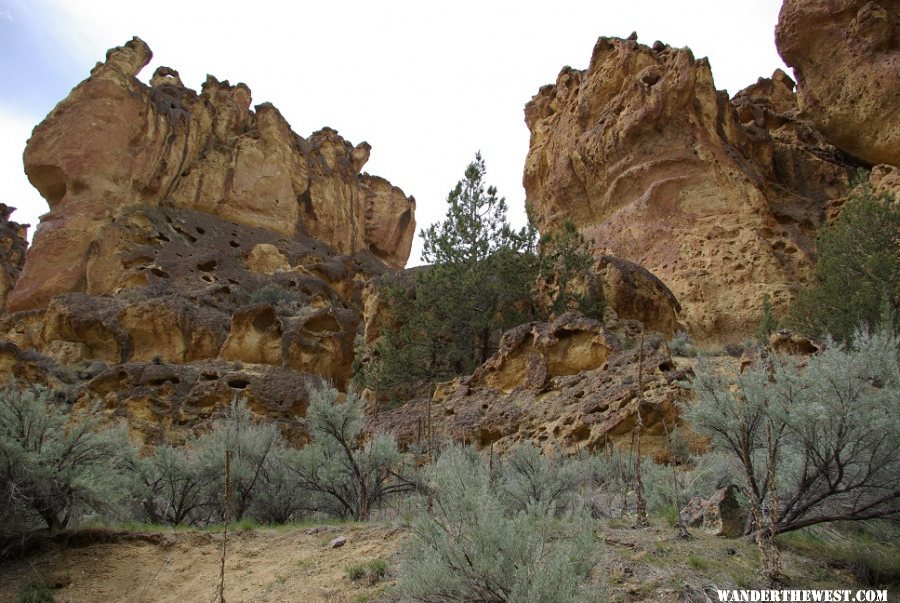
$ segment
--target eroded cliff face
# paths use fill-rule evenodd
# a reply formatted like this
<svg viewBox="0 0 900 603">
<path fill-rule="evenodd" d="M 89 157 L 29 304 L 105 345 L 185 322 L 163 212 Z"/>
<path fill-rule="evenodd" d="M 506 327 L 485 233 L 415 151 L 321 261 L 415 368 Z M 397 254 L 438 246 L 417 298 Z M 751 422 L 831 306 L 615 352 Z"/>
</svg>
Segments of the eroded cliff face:
<svg viewBox="0 0 900 603">
<path fill-rule="evenodd" d="M 9 300 L 9 311 L 43 308 L 57 294 L 81 291 L 96 295 L 113 294 L 134 285 L 135 264 L 125 265 L 121 253 L 135 244 L 128 225 L 135 222 L 135 211 L 171 208 L 191 210 L 246 227 L 272 232 L 287 240 L 303 235 L 323 242 L 335 251 L 347 255 L 367 253 L 393 269 L 405 266 L 415 228 L 414 200 L 382 178 L 359 173 L 369 156 L 369 144 L 351 145 L 331 129 L 323 129 L 306 139 L 296 134 L 275 107 L 267 103 L 250 110 L 250 89 L 243 84 L 233 86 L 209 76 L 199 94 L 183 85 L 174 69 L 158 68 L 147 87 L 135 77 L 151 58 L 150 48 L 137 37 L 124 46 L 110 50 L 106 58 L 34 131 L 25 152 L 25 169 L 30 180 L 52 208 L 37 230 L 27 264 Z"/>
<path fill-rule="evenodd" d="M 343 390 L 351 377 L 355 341 L 362 319 L 361 289 L 370 278 L 405 265 L 415 229 L 414 200 L 384 179 L 360 172 L 369 155 L 369 144 L 351 145 L 328 127 L 306 139 L 294 133 L 275 107 L 265 104 L 250 110 L 250 89 L 208 78 L 199 94 L 183 86 L 175 70 L 159 68 L 147 87 L 135 77 L 150 58 L 149 48 L 137 38 L 110 53 L 35 130 L 24 154 L 27 176 L 50 204 L 18 275 L 24 245 L 6 237 L 0 294 L 9 291 L 6 316 L 0 317 L 0 382 L 11 377 L 61 387 L 77 404 L 100 402 L 102 412 L 127 419 L 137 438 L 150 442 L 179 438 L 225 407 L 234 396 L 246 397 L 251 410 L 283 423 L 286 432 L 303 437 L 297 419 L 305 413 L 309 385 L 325 379 Z"/>
<path fill-rule="evenodd" d="M 776 30 L 776 44 L 785 63 L 792 67 L 797 80 L 800 105 L 804 115 L 836 146 L 868 163 L 900 165 L 900 0 L 784 0 Z"/>
<path fill-rule="evenodd" d="M 689 49 L 675 49 L 658 42 L 651 48 L 630 39 L 599 38 L 586 71 L 564 68 L 553 85 L 544 86 L 524 109 L 531 138 L 523 179 L 532 221 L 543 233 L 559 228 L 570 219 L 593 244 L 597 256 L 607 254 L 633 261 L 655 274 L 669 287 L 683 308 L 681 318 L 696 338 L 732 339 L 752 331 L 760 318 L 763 294 L 768 296 L 777 310 L 784 308 L 808 277 L 813 260 L 815 233 L 824 219 L 826 203 L 845 194 L 853 166 L 798 115 L 792 80 L 780 71 L 737 94 L 733 101 L 715 89 L 708 61 L 695 59 Z"/>
</svg>

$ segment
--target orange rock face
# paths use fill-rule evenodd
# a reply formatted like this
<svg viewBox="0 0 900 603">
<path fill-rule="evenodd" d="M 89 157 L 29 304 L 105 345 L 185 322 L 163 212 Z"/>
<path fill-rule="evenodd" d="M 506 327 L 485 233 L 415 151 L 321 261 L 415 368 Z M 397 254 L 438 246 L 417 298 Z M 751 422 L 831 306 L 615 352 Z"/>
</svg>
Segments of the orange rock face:
<svg viewBox="0 0 900 603">
<path fill-rule="evenodd" d="M 250 409 L 278 422 L 293 438 L 302 439 L 301 417 L 306 409 L 307 385 L 324 379 L 344 390 L 352 373 L 354 341 L 362 319 L 361 291 L 367 280 L 406 263 L 415 227 L 413 199 L 383 179 L 360 172 L 371 152 L 368 143 L 353 146 L 328 127 L 305 139 L 294 133 L 275 107 L 265 104 L 250 110 L 250 89 L 208 78 L 199 94 L 183 86 L 176 71 L 160 67 L 147 87 L 135 77 L 151 58 L 149 48 L 138 38 L 115 50 L 35 129 L 24 156 L 27 176 L 51 205 L 26 255 L 13 223 L 7 223 L 0 286 L 1 302 L 10 288 L 7 315 L 0 315 L 0 382 L 15 374 L 23 382 L 48 383 L 84 405 L 99 400 L 106 415 L 126 418 L 136 437 L 150 443 L 180 438 L 227 407 L 233 396 L 246 398 Z"/>
<path fill-rule="evenodd" d="M 651 49 L 632 40 L 599 38 L 587 70 L 562 69 L 554 85 L 544 86 L 524 109 L 531 140 L 523 177 L 531 219 L 542 233 L 559 228 L 570 219 L 588 240 L 593 240 L 596 255 L 609 254 L 637 263 L 662 279 L 683 307 L 681 317 L 696 338 L 730 339 L 752 330 L 760 318 L 762 295 L 768 295 L 777 310 L 785 306 L 810 273 L 815 233 L 824 218 L 826 201 L 842 196 L 847 187 L 849 168 L 806 122 L 798 120 L 792 80 L 780 72 L 738 94 L 733 101 L 715 89 L 707 60 L 695 60 L 689 49 L 675 49 L 657 42 Z"/>
<path fill-rule="evenodd" d="M 25 152 L 25 169 L 30 180 L 50 204 L 51 212 L 40 224 L 24 270 L 8 302 L 11 311 L 45 307 L 55 294 L 80 291 L 105 295 L 132 285 L 122 261 L 122 252 L 133 244 L 121 221 L 135 208 L 174 207 L 198 211 L 247 227 L 262 229 L 290 239 L 302 234 L 324 242 L 336 252 L 351 255 L 364 251 L 393 269 L 405 266 L 415 229 L 414 200 L 383 179 L 359 173 L 369 155 L 369 144 L 353 146 L 327 127 L 306 140 L 293 132 L 276 108 L 267 103 L 250 110 L 250 89 L 242 84 L 232 86 L 209 76 L 199 94 L 183 86 L 175 70 L 159 68 L 147 87 L 135 77 L 151 58 L 150 48 L 137 37 L 124 46 L 110 50 L 107 56 L 35 130 Z"/>
<path fill-rule="evenodd" d="M 828 140 L 841 149 L 869 163 L 900 165 L 900 0 L 784 0 L 775 34 L 778 50 L 785 62 L 793 68 L 797 80 L 800 104 L 805 116 L 810 119 Z"/>
</svg>

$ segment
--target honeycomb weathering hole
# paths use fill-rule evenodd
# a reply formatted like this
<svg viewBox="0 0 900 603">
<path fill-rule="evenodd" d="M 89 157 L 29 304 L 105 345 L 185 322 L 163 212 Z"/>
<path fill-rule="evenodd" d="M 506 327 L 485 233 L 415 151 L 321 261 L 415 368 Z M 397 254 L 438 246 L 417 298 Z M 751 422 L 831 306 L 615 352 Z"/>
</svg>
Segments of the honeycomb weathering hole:
<svg viewBox="0 0 900 603">
<path fill-rule="evenodd" d="M 48 165 L 42 165 L 33 167 L 29 169 L 27 175 L 30 181 L 45 199 L 51 207 L 58 202 L 65 196 L 67 188 L 67 178 L 62 169 L 56 166 Z"/>
</svg>

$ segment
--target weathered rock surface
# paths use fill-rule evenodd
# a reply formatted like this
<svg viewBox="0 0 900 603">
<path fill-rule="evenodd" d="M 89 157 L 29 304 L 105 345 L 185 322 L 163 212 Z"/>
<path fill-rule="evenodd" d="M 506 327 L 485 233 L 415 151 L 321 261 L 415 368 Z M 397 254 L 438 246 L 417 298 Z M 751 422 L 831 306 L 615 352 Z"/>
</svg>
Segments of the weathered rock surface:
<svg viewBox="0 0 900 603">
<path fill-rule="evenodd" d="M 369 144 L 353 146 L 328 127 L 305 139 L 294 133 L 276 109 L 267 103 L 250 110 L 250 89 L 208 78 L 199 94 L 183 86 L 176 71 L 160 67 L 147 87 L 134 77 L 151 58 L 148 46 L 137 38 L 115 50 L 35 129 L 25 153 L 26 174 L 52 207 L 39 226 L 17 279 L 24 246 L 10 237 L 5 257 L 14 269 L 0 271 L 0 293 L 15 283 L 0 322 L 0 378 L 57 385 L 81 405 L 98 398 L 110 417 L 125 417 L 138 438 L 154 443 L 170 432 L 175 440 L 225 408 L 234 396 L 247 397 L 251 410 L 278 421 L 294 437 L 301 437 L 298 418 L 305 413 L 308 383 L 325 380 L 343 390 L 351 376 L 355 339 L 362 320 L 361 291 L 368 279 L 405 264 L 415 228 L 414 200 L 382 178 L 359 173 L 369 155 Z M 18 226 L 4 222 L 5 232 Z"/>
<path fill-rule="evenodd" d="M 852 166 L 807 123 L 799 119 L 792 81 L 781 71 L 737 94 L 733 101 L 715 89 L 707 60 L 695 60 L 689 49 L 675 49 L 658 42 L 651 48 L 630 40 L 599 38 L 587 70 L 562 69 L 555 84 L 542 87 L 524 111 L 532 139 L 523 177 L 532 221 L 544 233 L 559 228 L 570 219 L 600 255 L 611 255 L 635 262 L 662 279 L 683 307 L 682 319 L 697 339 L 731 339 L 750 331 L 760 318 L 762 296 L 767 293 L 777 312 L 788 304 L 798 286 L 807 280 L 813 259 L 814 237 L 825 216 L 825 203 L 845 194 Z"/>
<path fill-rule="evenodd" d="M 213 359 L 181 364 L 139 361 L 120 363 L 90 360 L 71 365 L 57 364 L 54 359 L 31 350 L 24 350 L 9 341 L 0 341 L 0 384 L 5 384 L 12 375 L 21 382 L 52 387 L 77 407 L 88 407 L 113 422 L 124 419 L 135 441 L 150 445 L 166 442 L 178 444 L 191 434 L 208 428 L 213 420 L 219 418 L 234 397 L 244 398 L 252 412 L 276 424 L 290 441 L 299 444 L 307 440 L 301 419 L 305 415 L 311 389 L 320 385 L 320 379 L 285 367 L 259 364 L 249 365 Z"/>
<path fill-rule="evenodd" d="M 415 228 L 413 199 L 383 179 L 359 173 L 369 155 L 369 144 L 352 145 L 328 127 L 306 139 L 294 133 L 276 108 L 266 102 L 250 111 L 250 89 L 242 83 L 233 86 L 209 76 L 199 94 L 183 86 L 176 71 L 159 67 L 147 87 L 135 77 L 151 58 L 150 48 L 137 37 L 124 46 L 110 50 L 105 61 L 36 127 L 25 151 L 25 169 L 30 180 L 52 208 L 37 230 L 26 267 L 9 299 L 10 312 L 45 307 L 54 295 L 73 292 L 113 294 L 134 284 L 122 253 L 133 246 L 134 211 L 174 208 L 210 215 L 248 228 L 261 229 L 289 240 L 303 235 L 322 242 L 345 256 L 364 252 L 393 268 L 401 268 L 407 260 Z M 183 236 L 197 238 L 196 231 Z"/>
<path fill-rule="evenodd" d="M 797 80 L 800 106 L 804 114 L 831 143 L 866 162 L 900 165 L 900 0 L 784 0 L 775 34 L 777 47 L 786 64 L 792 67 Z"/>
<path fill-rule="evenodd" d="M 556 447 L 571 453 L 581 450 L 600 450 L 608 444 L 630 449 L 639 400 L 644 430 L 642 451 L 661 460 L 668 460 L 666 436 L 679 422 L 676 402 L 688 399 L 689 391 L 680 383 L 688 374 L 678 369 L 659 337 L 647 337 L 640 352 L 640 324 L 632 320 L 613 320 L 605 324 L 568 313 L 549 323 L 531 323 L 512 329 L 504 335 L 499 351 L 471 376 L 440 385 L 432 400 L 415 400 L 400 407 L 376 414 L 371 420 L 370 429 L 394 432 L 401 444 L 409 444 L 427 437 L 429 409 L 435 438 L 446 438 L 483 447 L 491 446 L 500 454 L 526 441 L 546 450 Z"/>
<path fill-rule="evenodd" d="M 26 238 L 27 230 L 27 225 L 22 225 L 9 220 L 14 209 L 0 202 L 0 313 L 5 309 L 7 296 L 14 286 L 24 263 L 27 242 Z"/>
<path fill-rule="evenodd" d="M 604 255 L 600 257 L 594 271 L 599 275 L 606 303 L 615 311 L 619 318 L 639 320 L 647 330 L 658 332 L 669 340 L 678 331 L 678 315 L 682 308 L 675 296 L 661 280 L 641 266 L 627 260 Z"/>
<path fill-rule="evenodd" d="M 681 520 L 689 527 L 698 527 L 714 535 L 733 538 L 739 537 L 743 534 L 746 521 L 746 514 L 742 509 L 737 497 L 738 488 L 732 484 L 716 491 L 713 495 L 705 499 L 699 496 L 694 496 L 680 512 Z"/>
</svg>

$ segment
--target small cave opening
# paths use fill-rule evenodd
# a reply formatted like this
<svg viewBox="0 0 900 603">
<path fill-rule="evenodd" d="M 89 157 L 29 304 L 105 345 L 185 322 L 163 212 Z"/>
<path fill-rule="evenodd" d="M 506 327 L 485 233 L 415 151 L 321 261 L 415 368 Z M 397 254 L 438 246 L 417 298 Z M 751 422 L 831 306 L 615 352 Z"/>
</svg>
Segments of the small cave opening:
<svg viewBox="0 0 900 603">
<path fill-rule="evenodd" d="M 200 270 L 204 272 L 210 272 L 216 269 L 217 265 L 217 261 L 214 259 L 198 262 L 197 267 Z"/>
<path fill-rule="evenodd" d="M 247 378 L 243 377 L 233 377 L 227 380 L 228 386 L 235 389 L 244 389 L 249 386 L 250 382 Z"/>
</svg>

